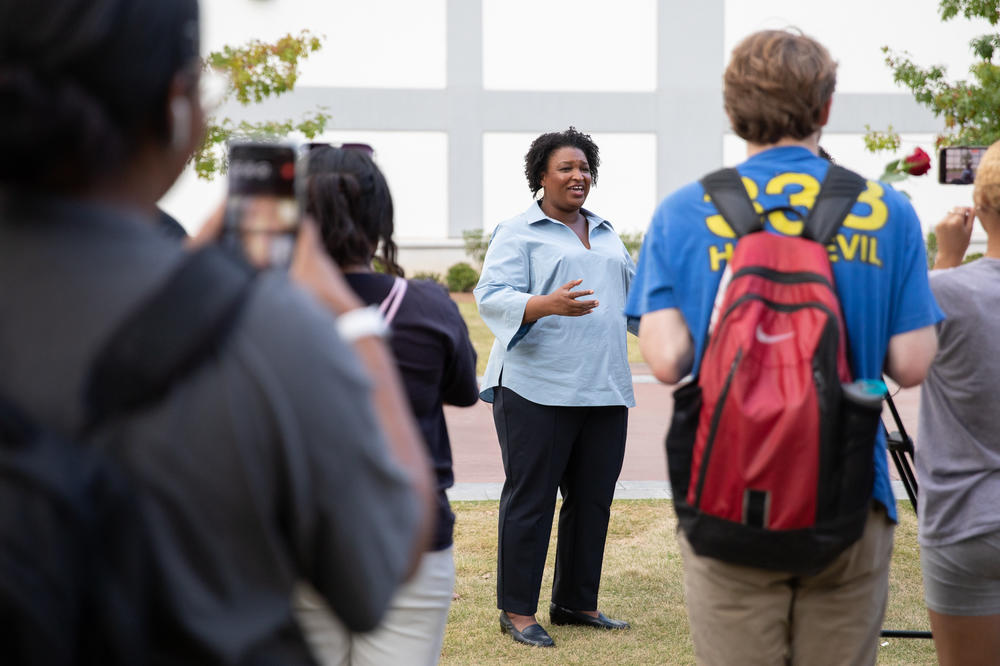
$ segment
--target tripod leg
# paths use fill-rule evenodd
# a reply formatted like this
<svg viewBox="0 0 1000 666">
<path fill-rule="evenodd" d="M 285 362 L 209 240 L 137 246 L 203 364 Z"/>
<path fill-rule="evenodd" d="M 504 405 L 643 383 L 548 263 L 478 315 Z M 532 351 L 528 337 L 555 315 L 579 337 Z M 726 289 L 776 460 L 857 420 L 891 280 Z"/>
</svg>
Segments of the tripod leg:
<svg viewBox="0 0 1000 666">
<path fill-rule="evenodd" d="M 901 418 L 891 396 L 887 394 L 886 401 L 897 429 L 891 433 L 883 422 L 883 429 L 885 433 L 888 451 L 915 513 L 917 512 L 917 496 L 918 490 L 917 481 L 911 460 L 914 453 L 914 449 L 912 441 L 907 434 Z M 928 639 L 932 638 L 931 632 L 925 631 L 881 629 L 880 636 L 888 638 L 921 638 Z"/>
</svg>

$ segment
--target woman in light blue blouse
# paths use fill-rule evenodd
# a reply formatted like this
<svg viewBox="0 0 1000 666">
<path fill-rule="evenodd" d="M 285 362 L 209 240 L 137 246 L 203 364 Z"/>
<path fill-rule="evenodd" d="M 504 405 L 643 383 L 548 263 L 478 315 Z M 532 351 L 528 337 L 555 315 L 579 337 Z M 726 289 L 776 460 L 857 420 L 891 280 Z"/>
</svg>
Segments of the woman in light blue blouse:
<svg viewBox="0 0 1000 666">
<path fill-rule="evenodd" d="M 495 336 L 480 396 L 492 404 L 506 478 L 500 502 L 498 560 L 498 604 L 501 628 L 518 642 L 538 646 L 554 646 L 552 639 L 535 619 L 557 488 L 563 494 L 550 613 L 551 624 L 572 624 L 604 629 L 628 629 L 627 622 L 610 619 L 598 611 L 597 599 L 611 502 L 623 460 L 628 408 L 635 405 L 626 350 L 626 320 L 623 310 L 635 265 L 610 223 L 582 208 L 597 173 L 600 152 L 590 137 L 570 127 L 567 131 L 539 135 L 525 156 L 525 172 L 532 195 L 545 191 L 525 212 L 500 224 L 492 237 L 475 295 L 480 314 Z"/>
</svg>

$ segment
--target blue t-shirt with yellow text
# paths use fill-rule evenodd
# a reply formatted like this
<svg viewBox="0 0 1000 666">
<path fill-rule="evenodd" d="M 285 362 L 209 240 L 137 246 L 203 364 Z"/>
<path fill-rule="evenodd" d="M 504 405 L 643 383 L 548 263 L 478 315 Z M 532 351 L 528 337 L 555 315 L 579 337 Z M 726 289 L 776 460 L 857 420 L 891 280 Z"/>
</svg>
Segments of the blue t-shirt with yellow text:
<svg viewBox="0 0 1000 666">
<path fill-rule="evenodd" d="M 880 379 L 891 336 L 934 324 L 944 318 L 929 288 L 925 248 L 919 221 L 907 198 L 883 183 L 870 180 L 828 249 L 847 330 L 852 371 L 856 379 Z M 625 313 L 636 317 L 660 309 L 679 308 L 695 340 L 695 374 L 707 339 L 708 326 L 720 278 L 736 243 L 735 234 L 710 202 L 701 184 L 696 181 L 674 192 L 659 205 L 647 231 Z M 793 146 L 766 149 L 736 167 L 757 210 L 763 212 L 783 206 L 793 206 L 805 216 L 819 191 L 830 163 L 804 148 Z M 874 496 L 895 519 L 895 503 L 889 480 L 883 433 L 879 431 Z M 797 216 L 776 210 L 767 215 L 765 226 L 770 232 L 799 235 L 803 225 Z"/>
</svg>

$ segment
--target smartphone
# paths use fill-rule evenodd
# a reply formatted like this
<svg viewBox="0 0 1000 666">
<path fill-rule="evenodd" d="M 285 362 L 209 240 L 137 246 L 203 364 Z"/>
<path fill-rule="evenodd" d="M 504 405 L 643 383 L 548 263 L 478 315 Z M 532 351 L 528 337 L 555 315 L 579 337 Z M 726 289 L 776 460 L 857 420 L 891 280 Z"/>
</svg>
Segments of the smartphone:
<svg viewBox="0 0 1000 666">
<path fill-rule="evenodd" d="M 981 159 L 988 146 L 951 146 L 942 148 L 939 152 L 939 183 L 946 184 L 972 184 Z"/>
<path fill-rule="evenodd" d="M 228 195 L 221 242 L 240 250 L 250 263 L 260 269 L 275 267 L 287 268 L 291 263 L 301 218 L 301 208 L 296 176 L 297 151 L 293 145 L 277 143 L 240 142 L 229 145 Z"/>
</svg>

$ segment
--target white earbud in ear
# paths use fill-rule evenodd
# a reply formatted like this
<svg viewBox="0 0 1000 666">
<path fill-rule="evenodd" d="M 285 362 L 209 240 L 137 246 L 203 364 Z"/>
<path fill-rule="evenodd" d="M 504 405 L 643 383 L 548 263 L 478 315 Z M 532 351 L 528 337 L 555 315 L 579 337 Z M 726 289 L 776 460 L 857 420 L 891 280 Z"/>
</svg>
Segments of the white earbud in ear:
<svg viewBox="0 0 1000 666">
<path fill-rule="evenodd" d="M 185 151 L 188 147 L 188 143 L 191 137 L 192 129 L 191 125 L 192 121 L 192 115 L 191 102 L 187 99 L 180 96 L 175 96 L 170 102 L 169 107 L 171 130 L 170 143 L 172 148 L 177 151 Z"/>
</svg>

